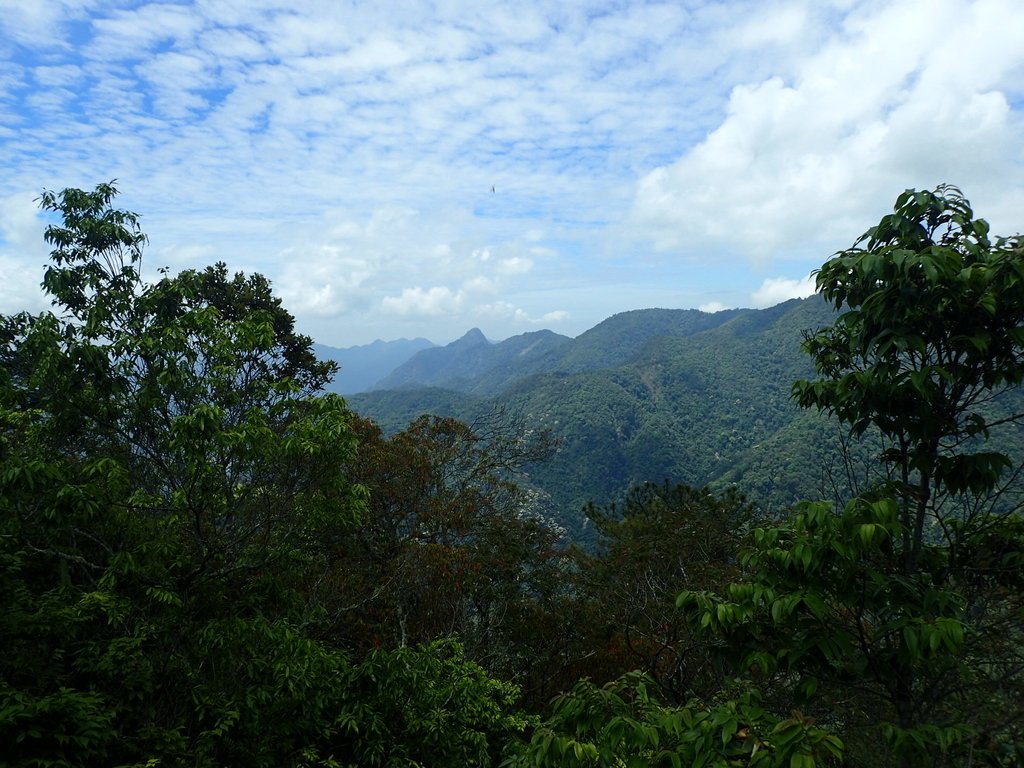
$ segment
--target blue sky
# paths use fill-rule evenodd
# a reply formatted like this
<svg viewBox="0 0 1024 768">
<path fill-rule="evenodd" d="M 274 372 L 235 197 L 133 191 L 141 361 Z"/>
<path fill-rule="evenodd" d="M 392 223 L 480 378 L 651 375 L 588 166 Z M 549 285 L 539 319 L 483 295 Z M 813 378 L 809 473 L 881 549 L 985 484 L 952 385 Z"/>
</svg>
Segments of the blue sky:
<svg viewBox="0 0 1024 768">
<path fill-rule="evenodd" d="M 151 243 L 144 262 L 147 275 L 225 260 L 231 269 L 265 273 L 306 334 L 337 347 L 419 335 L 444 344 L 475 326 L 497 339 L 544 327 L 574 336 L 615 312 L 651 306 L 705 308 L 767 306 L 810 291 L 809 272 L 879 219 L 903 189 L 956 183 L 1000 235 L 1024 230 L 1024 4 L 1017 0 L 769 0 L 714 2 L 355 2 L 332 0 L 198 0 L 192 2 L 0 0 L 0 313 L 46 307 L 38 288 L 47 254 L 35 200 L 41 191 L 118 180 L 120 206 L 139 212 Z"/>
</svg>

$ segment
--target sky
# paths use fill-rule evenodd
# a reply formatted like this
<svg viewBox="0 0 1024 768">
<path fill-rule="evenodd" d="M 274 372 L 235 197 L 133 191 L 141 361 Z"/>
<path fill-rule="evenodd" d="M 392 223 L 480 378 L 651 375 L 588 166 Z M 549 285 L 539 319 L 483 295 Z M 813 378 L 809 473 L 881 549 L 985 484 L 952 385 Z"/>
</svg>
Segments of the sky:
<svg viewBox="0 0 1024 768">
<path fill-rule="evenodd" d="M 116 179 L 118 207 L 137 212 L 150 241 L 144 260 L 145 277 L 224 261 L 231 270 L 266 274 L 303 333 L 338 348 L 414 336 L 444 344 L 477 326 L 493 341 L 544 328 L 574 337 L 616 312 L 649 307 L 717 309 L 766 306 L 813 292 L 812 271 L 878 221 L 904 189 L 956 184 L 999 235 L 1024 230 L 1024 4 L 1019 0 L 730 0 L 719 2 L 412 0 L 195 0 L 183 2 L 0 0 L 0 314 L 49 307 L 39 288 L 47 256 L 38 197 L 43 190 L 86 189 Z"/>
</svg>

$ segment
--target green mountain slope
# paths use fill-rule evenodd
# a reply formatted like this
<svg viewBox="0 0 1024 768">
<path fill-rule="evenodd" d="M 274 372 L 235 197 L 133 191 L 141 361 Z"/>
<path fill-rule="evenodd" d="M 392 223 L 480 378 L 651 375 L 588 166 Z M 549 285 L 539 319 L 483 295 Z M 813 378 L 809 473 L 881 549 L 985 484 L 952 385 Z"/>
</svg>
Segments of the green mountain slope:
<svg viewBox="0 0 1024 768">
<path fill-rule="evenodd" d="M 401 430 L 420 415 L 429 414 L 455 417 L 471 423 L 478 415 L 486 412 L 490 406 L 487 400 L 470 394 L 436 387 L 418 388 L 365 392 L 345 397 L 352 410 L 375 421 L 389 435 Z"/>
<path fill-rule="evenodd" d="M 762 310 L 739 310 L 713 315 L 692 311 L 644 310 L 621 314 L 537 357 L 500 378 L 501 367 L 482 365 L 458 379 L 465 391 L 432 387 L 366 393 L 349 398 L 353 408 L 391 430 L 400 429 L 421 412 L 450 415 L 470 421 L 498 404 L 522 415 L 531 426 L 550 429 L 561 444 L 553 458 L 530 469 L 530 482 L 548 496 L 561 521 L 577 538 L 588 538 L 582 508 L 589 501 L 605 502 L 621 496 L 633 484 L 668 480 L 696 485 L 737 486 L 766 510 L 781 509 L 802 498 L 848 498 L 851 486 L 863 485 L 876 468 L 877 445 L 860 443 L 845 458 L 840 450 L 842 435 L 835 423 L 814 412 L 800 411 L 789 397 L 793 380 L 815 376 L 811 361 L 799 348 L 805 332 L 831 323 L 835 315 L 818 296 Z M 1006 425 L 991 443 L 1024 456 L 1024 427 Z"/>
<path fill-rule="evenodd" d="M 620 313 L 609 318 L 582 334 L 563 350 L 554 370 L 570 373 L 614 367 L 625 364 L 635 357 L 650 340 L 664 337 L 686 338 L 717 327 L 754 310 L 727 310 L 715 313 L 706 313 L 698 310 L 662 309 L 646 309 Z"/>
<path fill-rule="evenodd" d="M 413 388 L 365 393 L 349 399 L 353 409 L 380 422 L 385 429 L 398 429 L 420 413 L 429 412 L 469 419 L 499 401 L 541 428 L 550 428 L 561 444 L 553 459 L 531 470 L 531 481 L 550 496 L 569 528 L 579 528 L 584 502 L 613 499 L 633 484 L 667 479 L 699 485 L 715 482 L 741 482 L 748 476 L 764 485 L 752 452 L 802 416 L 788 396 L 792 380 L 812 375 L 810 361 L 798 349 L 804 331 L 829 323 L 832 315 L 822 300 L 791 301 L 766 310 L 736 310 L 713 314 L 689 310 L 641 310 L 612 317 L 574 340 L 567 340 L 516 369 L 502 368 L 509 360 L 489 366 L 465 353 L 488 342 L 466 337 L 461 359 L 472 359 L 472 365 L 459 368 L 447 347 L 423 351 L 403 367 L 408 371 L 419 360 L 420 374 L 440 381 L 442 370 L 463 389 Z M 789 482 L 771 498 L 781 504 L 799 489 Z M 445 357 L 448 366 L 428 371 L 422 361 Z M 749 464 L 747 470 L 732 480 L 729 473 Z M 499 394 L 488 398 L 473 390 Z"/>
<path fill-rule="evenodd" d="M 808 498 L 847 500 L 853 487 L 863 486 L 877 469 L 878 446 L 863 439 L 844 455 L 840 427 L 820 414 L 798 410 L 789 394 L 794 380 L 815 376 L 811 361 L 799 348 L 805 332 L 830 324 L 836 315 L 817 296 L 764 309 L 736 310 L 723 315 L 653 309 L 619 314 L 575 339 L 563 341 L 514 370 L 507 357 L 494 366 L 477 355 L 472 368 L 447 367 L 443 375 L 465 389 L 418 387 L 362 393 L 348 398 L 353 409 L 393 432 L 421 414 L 432 413 L 470 421 L 498 405 L 523 416 L 530 426 L 550 429 L 561 444 L 552 459 L 530 469 L 529 481 L 549 497 L 558 517 L 574 537 L 587 539 L 582 509 L 588 501 L 603 503 L 621 496 L 632 484 L 668 480 L 696 485 L 735 485 L 769 512 Z M 1024 426 L 1008 423 L 992 434 L 992 448 L 1024 457 Z M 994 415 L 1022 412 L 1020 391 L 990 403 Z M 430 349 L 416 357 L 443 350 Z"/>
<path fill-rule="evenodd" d="M 404 389 L 423 387 L 440 387 L 487 396 L 497 395 L 519 381 L 543 373 L 575 373 L 608 369 L 627 363 L 637 355 L 650 340 L 665 337 L 686 337 L 715 328 L 752 310 L 728 310 L 716 313 L 674 309 L 647 309 L 625 312 L 612 316 L 574 339 L 545 330 L 515 336 L 498 343 L 490 343 L 478 329 L 473 329 L 459 339 L 446 346 L 423 350 L 374 385 L 373 390 Z"/>
<path fill-rule="evenodd" d="M 553 460 L 534 470 L 532 477 L 569 515 L 588 500 L 614 498 L 632 484 L 666 480 L 702 485 L 724 478 L 753 449 L 802 416 L 788 398 L 792 379 L 812 375 L 810 363 L 799 350 L 802 330 L 826 323 L 831 315 L 820 301 L 792 302 L 767 310 L 742 312 L 718 326 L 686 337 L 652 336 L 630 363 L 606 370 L 550 375 L 521 382 L 505 393 L 506 399 L 538 424 L 550 427 L 563 443 Z"/>
</svg>

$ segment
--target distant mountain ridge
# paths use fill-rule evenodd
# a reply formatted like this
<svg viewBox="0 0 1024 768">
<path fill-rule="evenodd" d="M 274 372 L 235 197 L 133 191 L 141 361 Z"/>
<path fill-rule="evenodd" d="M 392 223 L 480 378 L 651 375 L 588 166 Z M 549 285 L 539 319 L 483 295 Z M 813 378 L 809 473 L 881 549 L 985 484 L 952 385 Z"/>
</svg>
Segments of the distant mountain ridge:
<svg viewBox="0 0 1024 768">
<path fill-rule="evenodd" d="M 769 510 L 787 506 L 802 498 L 842 498 L 850 481 L 838 456 L 841 431 L 836 423 L 816 412 L 800 410 L 790 398 L 794 380 L 815 378 L 812 359 L 800 350 L 804 334 L 832 324 L 837 315 L 820 296 L 788 301 L 767 309 L 729 310 L 713 314 L 692 310 L 648 309 L 616 314 L 572 340 L 542 331 L 491 344 L 476 329 L 450 345 L 419 352 L 377 386 L 400 382 L 400 387 L 370 391 L 348 398 L 353 410 L 378 422 L 387 433 L 400 430 L 419 414 L 449 415 L 470 421 L 498 405 L 522 416 L 531 427 L 550 429 L 561 445 L 551 460 L 529 468 L 529 483 L 550 501 L 552 512 L 579 540 L 587 537 L 582 508 L 587 501 L 603 503 L 618 499 L 631 485 L 668 480 L 698 486 L 736 486 Z M 1009 424 L 1003 434 L 1024 456 L 1024 425 Z M 864 468 L 873 463 L 873 449 L 864 446 L 858 459 Z"/>
<path fill-rule="evenodd" d="M 442 347 L 422 338 L 387 342 L 378 340 L 368 345 L 344 348 L 313 344 L 318 358 L 337 361 L 342 368 L 329 389 L 346 395 L 372 391 L 439 388 L 486 396 L 497 394 L 515 382 L 536 374 L 555 372 L 572 373 L 614 366 L 629 361 L 648 340 L 662 336 L 687 336 L 713 328 L 748 310 L 726 310 L 712 314 L 690 309 L 648 309 L 627 311 L 612 316 L 575 338 L 544 330 L 524 333 L 498 342 L 490 342 L 478 327 Z"/>
<path fill-rule="evenodd" d="M 377 340 L 370 344 L 345 348 L 340 348 L 314 343 L 313 350 L 318 358 L 324 360 L 331 360 L 339 364 L 339 372 L 326 389 L 340 394 L 347 395 L 365 391 L 382 378 L 420 351 L 434 347 L 434 343 L 424 338 L 385 341 Z"/>
<path fill-rule="evenodd" d="M 819 297 L 792 301 L 768 309 L 729 310 L 713 314 L 694 310 L 648 309 L 616 314 L 572 340 L 561 336 L 516 357 L 538 335 L 529 333 L 494 345 L 473 331 L 453 344 L 419 352 L 371 391 L 349 398 L 352 409 L 379 422 L 388 432 L 400 429 L 421 412 L 471 419 L 499 403 L 516 410 L 539 428 L 550 428 L 562 445 L 552 460 L 530 469 L 531 482 L 550 496 L 554 505 L 571 516 L 588 500 L 611 500 L 637 482 L 670 480 L 698 485 L 712 483 L 745 467 L 740 479 L 772 475 L 772 470 L 747 463 L 747 454 L 803 416 L 788 397 L 793 379 L 814 375 L 810 359 L 799 350 L 803 331 L 829 324 L 836 315 Z M 790 481 L 772 490 L 781 503 L 800 491 Z M 387 390 L 378 388 L 398 381 L 402 386 Z"/>
<path fill-rule="evenodd" d="M 568 342 L 573 341 L 568 337 L 546 330 L 521 334 L 497 343 L 489 342 L 478 328 L 473 328 L 462 337 L 445 346 L 426 349 L 417 353 L 373 386 L 372 390 L 407 389 L 417 387 L 441 387 L 472 393 L 479 381 L 495 371 L 500 371 L 499 378 L 503 382 L 516 376 L 518 371 L 529 370 L 538 359 L 542 359 Z"/>
<path fill-rule="evenodd" d="M 497 343 L 490 343 L 476 327 L 447 346 L 428 349 L 417 353 L 390 374 L 374 384 L 371 390 L 407 389 L 419 387 L 437 387 L 484 396 L 495 396 L 516 382 L 534 375 L 553 372 L 572 373 L 613 367 L 624 363 L 636 355 L 649 340 L 663 336 L 685 337 L 722 325 L 745 310 L 726 310 L 714 314 L 691 309 L 645 309 L 615 314 L 574 339 L 545 330 L 521 334 Z"/>
</svg>

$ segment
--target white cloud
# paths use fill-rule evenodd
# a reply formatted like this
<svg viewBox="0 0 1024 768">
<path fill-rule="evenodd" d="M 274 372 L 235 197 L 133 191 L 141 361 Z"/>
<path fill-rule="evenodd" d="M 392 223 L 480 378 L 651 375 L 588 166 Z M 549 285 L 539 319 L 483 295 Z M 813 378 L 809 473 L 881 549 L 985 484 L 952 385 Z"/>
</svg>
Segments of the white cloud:
<svg viewBox="0 0 1024 768">
<path fill-rule="evenodd" d="M 536 316 L 524 309 L 506 301 L 500 301 L 488 304 L 478 305 L 477 311 L 486 316 L 501 318 L 512 319 L 520 323 L 524 323 L 535 326 L 540 325 L 565 323 L 570 317 L 570 313 L 566 310 L 552 310 Z"/>
<path fill-rule="evenodd" d="M 320 240 L 284 250 L 272 259 L 277 265 L 276 288 L 295 313 L 332 319 L 357 311 L 364 322 L 376 313 L 389 317 L 463 317 L 469 325 L 477 324 L 471 316 L 480 297 L 499 295 L 524 278 L 533 262 L 512 254 L 520 252 L 519 237 L 492 245 L 479 245 L 471 226 L 462 227 L 464 218 L 449 211 L 442 215 L 393 206 L 378 209 L 360 221 L 339 210 L 325 213 Z"/>
<path fill-rule="evenodd" d="M 66 65 L 62 66 L 40 66 L 33 69 L 33 76 L 40 85 L 47 87 L 53 87 L 70 86 L 80 81 L 83 76 L 83 69 L 76 65 Z"/>
<path fill-rule="evenodd" d="M 38 205 L 31 194 L 17 194 L 0 198 L 0 312 L 11 313 L 22 311 L 38 312 L 46 308 L 49 304 L 40 287 L 48 250 L 43 241 L 42 236 L 45 225 L 39 215 Z"/>
<path fill-rule="evenodd" d="M 521 311 L 513 304 L 507 301 L 500 300 L 490 303 L 481 304 L 476 307 L 478 312 L 485 316 L 497 318 L 511 318 L 515 317 L 517 312 Z"/>
<path fill-rule="evenodd" d="M 817 51 L 775 76 L 733 87 L 723 123 L 677 161 L 644 175 L 638 186 L 635 215 L 660 248 L 744 255 L 761 262 L 849 245 L 905 187 L 931 187 L 946 180 L 987 195 L 996 189 L 1021 186 L 1020 118 L 1009 107 L 1006 93 L 1020 94 L 1024 69 L 1024 5 L 1003 0 L 967 4 L 950 0 L 907 0 L 881 5 L 854 6 L 839 33 L 809 45 Z"/>
<path fill-rule="evenodd" d="M 712 301 L 700 305 L 698 309 L 703 312 L 710 313 L 714 313 L 730 309 L 728 305 L 718 301 Z"/>
<path fill-rule="evenodd" d="M 462 286 L 463 290 L 470 293 L 493 293 L 497 291 L 497 284 L 491 279 L 482 275 L 478 275 L 465 281 Z"/>
<path fill-rule="evenodd" d="M 816 292 L 815 278 L 812 274 L 802 279 L 794 279 L 779 277 L 767 278 L 758 289 L 753 292 L 751 296 L 752 305 L 756 308 L 770 307 L 794 298 L 807 298 Z"/>
<path fill-rule="evenodd" d="M 350 309 L 366 305 L 365 300 L 360 301 L 361 287 L 373 272 L 372 266 L 358 258 L 345 257 L 337 248 L 324 246 L 317 257 L 304 259 L 300 262 L 286 265 L 277 283 L 277 288 L 293 311 L 306 312 L 323 317 L 335 317 Z"/>
<path fill-rule="evenodd" d="M 25 2 L 25 0 L 0 0 L 0 40 L 41 47 L 61 47 L 64 43 L 59 34 L 55 34 L 63 24 L 70 20 L 79 18 L 87 11 L 98 4 L 98 0 L 49 0 L 45 2 Z M 0 42 L 0 51 L 7 47 L 7 42 Z"/>
<path fill-rule="evenodd" d="M 498 267 L 498 273 L 506 275 L 515 275 L 528 273 L 533 268 L 533 262 L 529 259 L 521 257 L 511 257 L 502 260 Z"/>
<path fill-rule="evenodd" d="M 130 3 L 0 0 L 0 88 L 0 197 L 120 179 L 124 207 L 141 212 L 157 260 L 177 268 L 215 261 L 267 274 L 306 332 L 338 346 L 415 333 L 450 339 L 487 319 L 495 339 L 549 322 L 581 332 L 614 311 L 672 302 L 739 305 L 770 274 L 804 274 L 873 224 L 904 187 L 957 182 L 1000 234 L 1021 229 L 1024 73 L 1024 7 L 1014 0 L 766 0 L 681 4 L 589 0 L 559 5 L 530 0 L 511 8 L 490 0 L 411 5 L 396 14 L 393 4 L 220 0 Z M 29 250 L 5 246 L 6 274 L 39 269 Z M 10 292 L 0 295 L 0 312 L 10 310 Z"/>
<path fill-rule="evenodd" d="M 40 287 L 42 272 L 39 268 L 25 260 L 21 254 L 13 254 L 0 248 L 0 303 L 5 309 L 1 314 L 13 314 L 23 311 L 37 313 L 48 308 L 50 304 Z"/>
<path fill-rule="evenodd" d="M 41 218 L 38 202 L 31 193 L 19 193 L 0 198 L 0 240 L 7 245 L 21 249 L 26 248 L 38 253 L 45 251 L 42 238 L 45 226 Z"/>
<path fill-rule="evenodd" d="M 152 2 L 129 10 L 117 10 L 92 20 L 95 35 L 85 51 L 87 56 L 95 60 L 106 60 L 120 58 L 135 60 L 145 59 L 153 48 L 169 42 L 183 48 L 191 43 L 195 34 L 204 26 L 203 18 L 184 5 Z"/>
<path fill-rule="evenodd" d="M 766 45 L 787 46 L 797 44 L 806 37 L 808 26 L 811 22 L 807 7 L 801 4 L 766 2 L 753 14 L 744 20 L 732 36 L 732 42 L 738 46 L 757 50 Z"/>
<path fill-rule="evenodd" d="M 462 307 L 464 296 L 462 291 L 454 292 L 444 286 L 436 286 L 425 290 L 419 286 L 404 289 L 399 297 L 386 296 L 382 300 L 382 308 L 384 312 L 402 316 L 437 316 L 455 313 Z"/>
<path fill-rule="evenodd" d="M 569 312 L 565 310 L 555 310 L 544 314 L 534 322 L 547 323 L 559 323 L 568 320 L 570 316 Z"/>
</svg>

